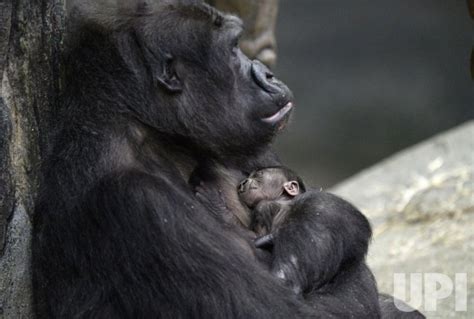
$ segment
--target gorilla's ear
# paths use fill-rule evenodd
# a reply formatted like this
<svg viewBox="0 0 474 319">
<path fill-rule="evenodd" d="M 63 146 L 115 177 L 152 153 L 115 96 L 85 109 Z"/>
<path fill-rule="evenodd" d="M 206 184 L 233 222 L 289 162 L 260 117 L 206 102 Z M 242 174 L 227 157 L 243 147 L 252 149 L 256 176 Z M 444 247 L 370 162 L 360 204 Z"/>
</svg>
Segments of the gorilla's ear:
<svg viewBox="0 0 474 319">
<path fill-rule="evenodd" d="M 289 182 L 284 183 L 283 187 L 285 192 L 290 196 L 293 197 L 299 194 L 300 194 L 300 190 L 299 183 L 296 181 L 287 181 Z"/>
<path fill-rule="evenodd" d="M 178 93 L 182 91 L 183 86 L 181 80 L 180 80 L 176 71 L 176 63 L 175 59 L 171 54 L 163 52 L 155 52 L 145 43 L 147 43 L 138 32 L 134 31 L 131 34 L 137 47 L 141 51 L 146 68 L 150 70 L 153 81 L 162 87 L 170 93 Z"/>
<path fill-rule="evenodd" d="M 159 71 L 158 69 L 156 72 L 155 77 L 159 84 L 165 89 L 171 93 L 178 93 L 182 91 L 182 83 L 177 74 L 176 71 L 174 58 L 170 55 L 166 54 Z"/>
</svg>

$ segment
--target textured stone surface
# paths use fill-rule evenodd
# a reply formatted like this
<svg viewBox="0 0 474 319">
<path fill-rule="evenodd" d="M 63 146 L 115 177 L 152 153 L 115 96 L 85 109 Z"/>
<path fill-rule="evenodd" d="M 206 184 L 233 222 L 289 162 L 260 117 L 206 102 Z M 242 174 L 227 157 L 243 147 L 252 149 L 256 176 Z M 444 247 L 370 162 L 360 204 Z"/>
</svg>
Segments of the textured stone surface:
<svg viewBox="0 0 474 319">
<path fill-rule="evenodd" d="M 9 145 L 11 137 L 11 122 L 10 113 L 1 95 L 0 96 L 0 257 L 5 243 L 7 221 L 12 210 L 13 199 L 10 166 L 10 149 Z M 0 3 L 0 75 L 2 75 L 4 67 L 6 63 L 6 55 L 8 47 L 8 41 L 10 33 L 11 19 L 11 5 L 10 1 Z"/>
<path fill-rule="evenodd" d="M 245 27 L 240 44 L 242 51 L 251 58 L 255 58 L 272 67 L 276 62 L 276 50 L 275 27 L 278 9 L 278 0 L 206 0 L 211 4 L 220 10 L 225 12 L 229 12 L 237 15 L 241 17 L 244 23 Z"/>
<path fill-rule="evenodd" d="M 381 290 L 393 294 L 393 273 L 442 273 L 448 275 L 453 281 L 455 273 L 467 273 L 468 283 L 468 312 L 454 312 L 454 295 L 439 301 L 437 311 L 427 313 L 428 318 L 472 318 L 474 314 L 474 148 L 474 122 L 472 121 L 406 150 L 360 173 L 331 190 L 349 200 L 361 209 L 371 221 L 374 229 L 374 237 L 369 256 L 369 263 L 375 273 Z"/>
<path fill-rule="evenodd" d="M 7 223 L 12 211 L 14 200 L 13 188 L 12 186 L 10 158 L 10 149 L 9 144 L 11 136 L 11 125 L 9 113 L 2 98 L 0 96 L 0 176 L 0 255 L 1 257 L 5 244 Z"/>
<path fill-rule="evenodd" d="M 41 158 L 47 148 L 54 117 L 58 109 L 60 88 L 60 59 L 62 43 L 62 35 L 64 27 L 63 4 L 61 0 L 7 0 L 0 3 L 0 162 L 0 318 L 30 318 L 32 313 L 31 302 L 30 243 L 31 237 L 31 219 L 38 179 L 38 174 Z"/>
<path fill-rule="evenodd" d="M 29 267 L 31 234 L 31 224 L 29 216 L 23 206 L 18 206 L 15 211 L 9 224 L 6 248 L 4 255 L 0 260 L 0 286 L 1 290 L 0 309 L 0 318 L 31 318 L 31 273 Z"/>
</svg>

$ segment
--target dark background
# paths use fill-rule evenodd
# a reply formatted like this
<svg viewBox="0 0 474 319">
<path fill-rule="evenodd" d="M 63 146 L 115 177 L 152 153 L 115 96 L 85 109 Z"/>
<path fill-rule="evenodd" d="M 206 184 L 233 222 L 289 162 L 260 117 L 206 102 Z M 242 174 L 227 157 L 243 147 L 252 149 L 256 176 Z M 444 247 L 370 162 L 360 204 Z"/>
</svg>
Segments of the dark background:
<svg viewBox="0 0 474 319">
<path fill-rule="evenodd" d="M 395 152 L 468 120 L 474 118 L 474 84 L 470 76 L 469 58 L 474 44 L 474 22 L 470 18 L 465 0 L 396 1 L 390 0 L 339 0 L 280 0 L 277 34 L 279 56 L 276 68 L 277 75 L 288 84 L 295 94 L 297 106 L 290 127 L 277 140 L 276 147 L 285 163 L 298 171 L 314 186 L 328 187 L 373 164 Z"/>
</svg>

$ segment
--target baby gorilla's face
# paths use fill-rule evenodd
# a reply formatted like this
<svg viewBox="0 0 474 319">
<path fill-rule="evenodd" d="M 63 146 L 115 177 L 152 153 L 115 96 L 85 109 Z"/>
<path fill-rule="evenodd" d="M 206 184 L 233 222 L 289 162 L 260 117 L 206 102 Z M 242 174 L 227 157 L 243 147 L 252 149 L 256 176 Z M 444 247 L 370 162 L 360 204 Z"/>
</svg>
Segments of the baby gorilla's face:
<svg viewBox="0 0 474 319">
<path fill-rule="evenodd" d="M 278 200 L 288 197 L 293 197 L 299 194 L 299 184 L 295 181 L 288 181 L 288 180 L 280 168 L 265 168 L 251 173 L 249 177 L 241 182 L 238 188 L 239 197 L 248 207 L 253 208 L 262 200 Z"/>
</svg>

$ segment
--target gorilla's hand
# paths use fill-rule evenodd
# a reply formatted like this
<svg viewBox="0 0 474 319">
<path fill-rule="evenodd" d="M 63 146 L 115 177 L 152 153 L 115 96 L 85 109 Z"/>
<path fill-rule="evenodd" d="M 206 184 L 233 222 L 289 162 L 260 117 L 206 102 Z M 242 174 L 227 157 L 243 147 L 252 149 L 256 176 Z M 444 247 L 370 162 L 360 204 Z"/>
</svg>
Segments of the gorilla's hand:
<svg viewBox="0 0 474 319">
<path fill-rule="evenodd" d="M 271 232 L 269 240 L 273 243 L 273 250 L 272 273 L 285 280 L 296 291 L 305 291 L 317 289 L 327 284 L 339 273 L 344 265 L 352 265 L 363 262 L 366 254 L 371 234 L 370 224 L 367 220 L 358 210 L 348 203 L 332 194 L 316 191 L 308 191 L 297 198 L 292 207 L 291 212 L 280 226 Z"/>
<path fill-rule="evenodd" d="M 256 248 L 267 250 L 272 252 L 272 262 L 270 266 L 273 274 L 285 282 L 296 294 L 300 294 L 306 287 L 307 283 L 305 269 L 300 261 L 311 248 L 311 244 L 309 239 L 311 235 L 311 231 L 305 228 L 302 218 L 295 216 L 291 216 L 291 211 L 289 206 L 281 205 L 274 201 L 270 201 L 262 200 L 253 210 L 253 216 L 250 228 L 259 236 L 254 242 Z M 283 223 L 275 223 L 275 217 L 281 215 L 286 215 L 283 219 Z M 286 220 L 290 213 L 291 221 Z"/>
<path fill-rule="evenodd" d="M 195 188 L 195 194 L 197 198 L 206 209 L 206 210 L 210 212 L 216 216 L 221 216 L 229 211 L 228 207 L 227 207 L 221 190 L 214 186 L 213 187 L 210 183 L 206 183 L 202 181 Z"/>
<path fill-rule="evenodd" d="M 310 244 L 310 235 L 297 229 L 302 226 L 294 225 L 288 225 L 284 224 L 272 233 L 256 240 L 256 245 L 263 245 L 269 246 L 271 242 L 273 249 L 272 254 L 273 256 L 271 270 L 272 274 L 284 281 L 286 285 L 292 289 L 297 294 L 302 294 L 309 286 L 309 273 L 313 273 L 314 269 L 310 269 L 311 263 L 307 262 L 309 250 L 317 248 Z"/>
</svg>

